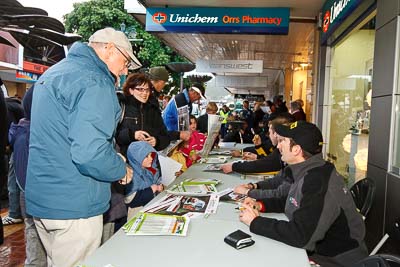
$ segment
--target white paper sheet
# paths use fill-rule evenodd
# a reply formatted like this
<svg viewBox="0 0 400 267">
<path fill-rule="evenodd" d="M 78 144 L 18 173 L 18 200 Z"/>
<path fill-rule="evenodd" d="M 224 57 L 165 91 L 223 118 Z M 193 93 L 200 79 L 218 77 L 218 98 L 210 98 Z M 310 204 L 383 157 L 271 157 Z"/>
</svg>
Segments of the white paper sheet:
<svg viewBox="0 0 400 267">
<path fill-rule="evenodd" d="M 169 186 L 176 178 L 176 177 L 175 173 L 181 170 L 182 164 L 168 157 L 162 156 L 164 155 L 159 154 L 159 160 L 161 168 L 162 177 L 161 178 L 161 183 L 165 185 L 165 186 Z"/>
</svg>

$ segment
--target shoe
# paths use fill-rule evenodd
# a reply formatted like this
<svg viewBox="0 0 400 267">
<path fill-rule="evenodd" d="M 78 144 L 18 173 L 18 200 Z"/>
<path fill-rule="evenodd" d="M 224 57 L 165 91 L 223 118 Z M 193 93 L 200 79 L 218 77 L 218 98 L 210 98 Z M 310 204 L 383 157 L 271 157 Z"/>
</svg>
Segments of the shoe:
<svg viewBox="0 0 400 267">
<path fill-rule="evenodd" d="M 20 218 L 14 218 L 7 216 L 2 219 L 3 226 L 4 225 L 9 225 L 22 223 L 24 221 Z"/>
</svg>

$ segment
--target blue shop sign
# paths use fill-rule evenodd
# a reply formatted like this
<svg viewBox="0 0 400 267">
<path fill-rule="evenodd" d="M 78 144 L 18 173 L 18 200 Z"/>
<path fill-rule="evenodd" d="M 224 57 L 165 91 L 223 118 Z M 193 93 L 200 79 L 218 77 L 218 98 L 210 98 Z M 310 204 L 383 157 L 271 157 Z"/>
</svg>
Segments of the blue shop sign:
<svg viewBox="0 0 400 267">
<path fill-rule="evenodd" d="M 17 70 L 16 73 L 16 80 L 19 81 L 30 83 L 34 83 L 35 82 L 39 79 L 40 75 L 38 74 L 33 73 L 25 71 L 21 71 Z"/>
<path fill-rule="evenodd" d="M 146 15 L 146 31 L 151 32 L 168 32 L 197 33 L 253 33 L 276 34 L 288 34 L 290 12 L 289 8 L 148 8 Z"/>
<path fill-rule="evenodd" d="M 363 0 L 329 0 L 325 2 L 325 3 L 322 9 L 322 42 L 324 42 L 334 31 L 357 7 Z"/>
</svg>

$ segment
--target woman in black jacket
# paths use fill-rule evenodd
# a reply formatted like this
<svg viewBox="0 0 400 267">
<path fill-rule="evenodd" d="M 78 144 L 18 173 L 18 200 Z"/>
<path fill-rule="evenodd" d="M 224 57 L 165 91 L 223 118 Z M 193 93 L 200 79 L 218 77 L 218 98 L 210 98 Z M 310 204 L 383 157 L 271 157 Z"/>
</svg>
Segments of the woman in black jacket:
<svg viewBox="0 0 400 267">
<path fill-rule="evenodd" d="M 158 151 L 162 150 L 168 146 L 170 141 L 167 130 L 163 122 L 159 108 L 153 105 L 148 101 L 151 93 L 151 82 L 144 74 L 136 73 L 129 75 L 123 87 L 125 110 L 123 119 L 117 131 L 117 144 L 119 145 L 121 153 L 125 156 L 129 144 L 134 141 L 146 141 L 154 147 Z"/>
</svg>

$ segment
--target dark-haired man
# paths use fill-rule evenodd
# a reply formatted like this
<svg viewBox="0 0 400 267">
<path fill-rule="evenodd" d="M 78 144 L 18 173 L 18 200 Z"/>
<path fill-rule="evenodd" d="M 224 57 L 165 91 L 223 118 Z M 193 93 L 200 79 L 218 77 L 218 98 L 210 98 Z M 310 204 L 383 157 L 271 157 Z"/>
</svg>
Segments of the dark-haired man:
<svg viewBox="0 0 400 267">
<path fill-rule="evenodd" d="M 322 145 L 322 135 L 319 129 L 313 124 L 302 121 L 292 123 L 288 126 L 278 125 L 275 130 L 278 135 L 278 148 L 281 152 L 282 158 L 288 165 L 284 170 L 286 177 L 293 180 L 287 197 L 275 198 L 266 198 L 256 202 L 251 199 L 246 199 L 243 205 L 245 209 L 240 213 L 240 220 L 250 226 L 250 232 L 280 241 L 289 245 L 306 249 L 312 260 L 325 267 L 342 266 L 349 266 L 367 256 L 367 250 L 364 243 L 365 227 L 363 219 L 357 211 L 351 195 L 345 186 L 343 177 L 338 174 L 333 164 L 324 161 L 321 155 Z M 259 212 L 267 212 L 284 212 L 290 221 L 283 221 L 259 216 Z"/>
</svg>

